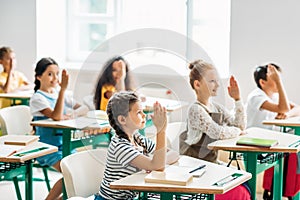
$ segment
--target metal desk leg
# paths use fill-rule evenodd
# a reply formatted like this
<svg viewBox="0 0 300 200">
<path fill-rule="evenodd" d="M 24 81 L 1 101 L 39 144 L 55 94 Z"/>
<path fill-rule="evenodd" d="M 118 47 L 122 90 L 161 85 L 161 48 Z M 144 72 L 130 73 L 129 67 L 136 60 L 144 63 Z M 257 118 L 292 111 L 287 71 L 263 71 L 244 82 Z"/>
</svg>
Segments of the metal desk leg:
<svg viewBox="0 0 300 200">
<path fill-rule="evenodd" d="M 32 176 L 33 178 L 32 165 L 33 165 L 31 160 L 27 161 L 26 162 L 26 169 L 25 182 L 25 186 L 26 200 L 33 200 L 33 180 Z"/>
<path fill-rule="evenodd" d="M 215 200 L 215 195 L 213 194 L 209 194 L 207 198 L 207 200 Z"/>
<path fill-rule="evenodd" d="M 71 154 L 71 130 L 73 129 L 63 129 L 63 151 L 62 149 L 63 153 L 63 157 L 65 157 Z"/>
<path fill-rule="evenodd" d="M 296 135 L 300 136 L 300 127 L 293 127 L 293 128 L 295 131 L 295 135 Z"/>
<path fill-rule="evenodd" d="M 273 199 L 276 200 L 281 200 L 282 198 L 283 179 L 283 159 L 285 158 L 281 158 L 278 162 L 279 164 L 274 166 L 274 170 L 273 187 Z"/>
<path fill-rule="evenodd" d="M 247 152 L 247 159 L 246 166 L 246 171 L 252 174 L 252 177 L 249 181 L 248 179 L 249 186 L 251 190 L 251 196 L 253 200 L 256 200 L 256 188 L 257 164 L 257 157 L 258 153 L 254 152 Z"/>
</svg>

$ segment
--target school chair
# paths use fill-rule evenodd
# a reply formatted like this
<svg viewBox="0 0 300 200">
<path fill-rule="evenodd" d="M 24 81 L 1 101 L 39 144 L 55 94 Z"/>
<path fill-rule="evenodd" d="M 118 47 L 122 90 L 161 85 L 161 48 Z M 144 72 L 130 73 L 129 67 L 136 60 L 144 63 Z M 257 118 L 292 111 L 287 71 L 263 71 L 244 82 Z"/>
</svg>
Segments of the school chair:
<svg viewBox="0 0 300 200">
<path fill-rule="evenodd" d="M 98 149 L 93 149 L 75 153 L 63 158 L 61 161 L 61 167 L 64 183 L 68 198 L 76 199 L 82 197 L 90 199 L 94 199 L 92 194 L 98 193 L 99 189 L 104 173 L 105 167 L 106 154 L 107 150 L 100 148 Z"/>
<path fill-rule="evenodd" d="M 179 136 L 185 129 L 186 131 L 186 122 L 171 122 L 167 124 L 166 132 L 167 140 L 167 146 L 172 149 L 178 152 L 179 152 Z"/>
<path fill-rule="evenodd" d="M 83 104 L 87 106 L 89 109 L 90 110 L 95 110 L 95 107 L 93 101 L 94 103 L 93 99 L 93 95 L 86 95 L 88 96 L 84 96 L 83 99 Z"/>
<path fill-rule="evenodd" d="M 2 133 L 3 135 L 7 135 L 11 134 L 16 135 L 29 135 L 33 134 L 33 129 L 30 123 L 32 121 L 32 117 L 31 115 L 29 106 L 23 105 L 17 105 L 15 106 L 7 107 L 0 109 L 0 121 Z M 37 163 L 33 163 L 33 167 L 42 169 L 44 176 L 44 180 L 46 184 L 48 190 L 49 192 L 51 188 L 50 185 L 50 181 L 48 175 L 48 169 L 51 167 L 45 166 L 41 166 Z M 17 183 L 19 182 L 15 181 L 14 180 L 15 188 Z M 33 179 L 36 180 L 38 179 Z"/>
</svg>

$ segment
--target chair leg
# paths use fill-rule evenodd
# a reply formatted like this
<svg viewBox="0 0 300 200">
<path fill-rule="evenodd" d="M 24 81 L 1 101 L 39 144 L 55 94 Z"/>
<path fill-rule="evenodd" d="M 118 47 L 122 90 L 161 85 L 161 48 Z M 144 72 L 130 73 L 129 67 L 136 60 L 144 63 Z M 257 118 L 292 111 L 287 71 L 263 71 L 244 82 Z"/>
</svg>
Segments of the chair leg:
<svg viewBox="0 0 300 200">
<path fill-rule="evenodd" d="M 49 193 L 50 189 L 51 190 L 49 177 L 48 176 L 48 172 L 46 167 L 42 167 L 43 172 L 45 179 L 46 185 Z"/>
<path fill-rule="evenodd" d="M 22 196 L 21 195 L 19 186 L 18 182 L 18 178 L 17 177 L 13 177 L 13 180 L 14 184 L 17 197 L 18 200 L 22 200 Z"/>
</svg>

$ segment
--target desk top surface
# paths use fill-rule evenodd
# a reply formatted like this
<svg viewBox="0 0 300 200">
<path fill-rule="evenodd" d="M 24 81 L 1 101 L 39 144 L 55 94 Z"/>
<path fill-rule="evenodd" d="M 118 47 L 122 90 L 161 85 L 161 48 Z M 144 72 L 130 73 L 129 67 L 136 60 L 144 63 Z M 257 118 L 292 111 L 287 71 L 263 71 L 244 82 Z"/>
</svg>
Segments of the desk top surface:
<svg viewBox="0 0 300 200">
<path fill-rule="evenodd" d="M 291 117 L 293 118 L 283 119 L 278 119 L 268 120 L 264 120 L 263 123 L 264 125 L 268 125 L 285 126 L 293 126 L 297 127 L 299 126 L 300 128 L 300 117 Z"/>
<path fill-rule="evenodd" d="M 52 128 L 56 128 L 81 129 L 91 129 L 108 128 L 110 127 L 108 121 L 106 120 L 101 120 L 94 118 L 84 117 L 74 118 L 76 119 L 67 120 L 55 121 L 51 119 L 42 120 L 34 121 L 30 123 L 32 126 L 47 127 Z"/>
<path fill-rule="evenodd" d="M 12 155 L 7 157 L 0 157 L 0 162 L 22 162 L 46 155 L 58 151 L 58 148 L 55 146 L 40 142 L 35 142 L 30 144 L 29 144 L 18 150 L 17 155 L 18 153 L 27 152 L 32 150 L 38 150 L 30 153 L 26 154 L 20 157 Z M 10 137 L 10 135 L 5 135 L 7 136 L 1 136 L 0 139 L 0 144 L 3 145 L 6 138 Z M 42 148 L 43 149 L 39 150 L 38 149 Z"/>
<path fill-rule="evenodd" d="M 142 102 L 143 110 L 146 111 L 152 111 L 153 109 L 153 105 L 156 101 L 160 103 L 162 106 L 166 107 L 166 110 L 170 112 L 173 111 L 180 109 L 183 107 L 188 105 L 188 103 L 186 102 L 176 100 L 161 98 L 157 97 L 153 97 L 147 96 L 145 102 Z"/>
<path fill-rule="evenodd" d="M 144 179 L 147 174 L 146 172 L 142 171 L 129 176 L 119 180 L 111 183 L 110 187 L 114 189 L 127 190 L 143 191 L 164 192 L 194 193 L 218 194 L 222 194 L 239 185 L 250 179 L 251 179 L 252 175 L 250 173 L 232 168 L 212 163 L 194 158 L 186 156 L 181 156 L 178 162 L 173 165 L 184 167 L 194 167 L 196 168 L 204 164 L 206 165 L 206 172 L 199 178 L 195 178 L 185 186 L 175 185 L 170 184 L 152 183 L 145 183 Z M 232 177 L 230 176 L 236 173 L 241 174 L 239 177 L 221 186 L 213 185 L 217 182 L 225 178 Z"/>
<path fill-rule="evenodd" d="M 253 128 L 246 129 L 246 134 L 235 138 L 223 140 L 219 140 L 209 144 L 208 147 L 209 149 L 222 150 L 237 151 L 260 152 L 275 152 L 292 153 L 296 153 L 300 151 L 300 136 L 290 134 L 286 133 L 282 133 L 277 131 L 273 131 L 265 129 L 253 127 Z M 246 146 L 240 145 L 236 145 L 237 140 L 238 140 L 242 137 L 249 137 L 265 139 L 274 139 L 278 140 L 278 144 L 273 146 L 269 148 L 263 147 Z"/>
<path fill-rule="evenodd" d="M 10 93 L 0 93 L 0 98 L 15 98 L 26 99 L 30 99 L 33 93 L 33 90 L 24 90 L 26 91 L 21 91 Z"/>
</svg>

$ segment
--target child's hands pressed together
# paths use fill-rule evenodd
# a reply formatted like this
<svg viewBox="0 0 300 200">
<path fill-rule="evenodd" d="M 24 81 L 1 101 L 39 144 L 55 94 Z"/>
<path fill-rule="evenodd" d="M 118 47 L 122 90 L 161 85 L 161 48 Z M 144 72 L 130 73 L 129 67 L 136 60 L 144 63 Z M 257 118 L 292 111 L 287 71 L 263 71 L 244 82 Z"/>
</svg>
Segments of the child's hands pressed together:
<svg viewBox="0 0 300 200">
<path fill-rule="evenodd" d="M 62 75 L 60 84 L 61 90 L 66 90 L 68 86 L 69 79 L 69 75 L 65 69 L 62 70 Z"/>
<path fill-rule="evenodd" d="M 232 77 L 231 75 L 228 88 L 228 93 L 231 98 L 232 98 L 236 101 L 240 100 L 240 93 L 238 84 L 233 75 Z"/>
<path fill-rule="evenodd" d="M 154 111 L 153 115 L 151 115 L 153 123 L 154 124 L 156 128 L 158 133 L 166 130 L 167 122 L 166 108 L 161 105 L 161 104 L 157 102 L 153 104 L 154 110 Z"/>
</svg>

